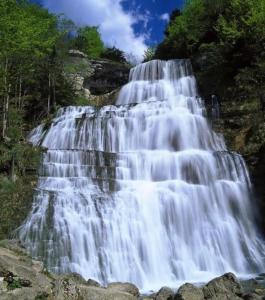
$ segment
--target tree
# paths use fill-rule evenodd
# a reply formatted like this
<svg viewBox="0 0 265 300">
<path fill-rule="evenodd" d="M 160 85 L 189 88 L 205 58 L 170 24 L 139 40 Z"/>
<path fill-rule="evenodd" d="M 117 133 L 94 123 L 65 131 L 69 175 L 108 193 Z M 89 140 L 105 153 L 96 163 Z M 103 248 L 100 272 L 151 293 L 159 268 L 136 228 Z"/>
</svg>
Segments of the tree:
<svg viewBox="0 0 265 300">
<path fill-rule="evenodd" d="M 67 34 L 66 30 L 59 32 L 58 25 L 61 21 L 57 16 L 50 14 L 47 10 L 26 1 L 6 0 L 0 1 L 0 88 L 1 110 L 1 135 L 2 149 L 5 153 L 6 160 L 0 164 L 0 169 L 2 164 L 12 180 L 16 178 L 15 173 L 21 169 L 21 162 L 23 162 L 23 149 L 27 149 L 24 136 L 28 126 L 33 126 L 36 118 L 41 117 L 45 117 L 55 108 L 57 104 L 65 104 L 68 98 L 73 96 L 72 90 L 63 75 L 62 52 L 57 50 Z M 9 171 L 5 168 L 8 167 Z"/>
<path fill-rule="evenodd" d="M 103 58 L 110 59 L 110 60 L 122 63 L 126 63 L 125 53 L 119 49 L 114 46 L 113 47 L 105 49 L 101 56 Z"/>
<path fill-rule="evenodd" d="M 89 58 L 98 58 L 103 53 L 104 49 L 104 45 L 101 39 L 98 29 L 98 27 L 91 27 L 87 26 L 85 27 L 79 28 L 77 32 L 77 35 L 73 42 L 75 48 L 83 52 L 88 55 Z"/>
<path fill-rule="evenodd" d="M 244 67 L 251 72 L 258 68 L 257 62 L 265 59 L 261 57 L 265 47 L 265 4 L 264 0 L 221 0 L 217 1 L 207 0 L 188 0 L 182 12 L 173 17 L 166 30 L 166 35 L 164 41 L 157 47 L 156 58 L 168 59 L 171 58 L 191 58 L 201 87 L 206 94 L 211 93 L 228 93 L 234 85 L 236 80 L 236 76 L 240 74 L 240 78 L 246 77 L 248 71 L 244 72 Z"/>
<path fill-rule="evenodd" d="M 145 49 L 144 56 L 143 62 L 147 62 L 153 60 L 155 56 L 156 48 L 154 47 L 149 47 L 149 49 L 148 47 L 146 51 Z"/>
</svg>

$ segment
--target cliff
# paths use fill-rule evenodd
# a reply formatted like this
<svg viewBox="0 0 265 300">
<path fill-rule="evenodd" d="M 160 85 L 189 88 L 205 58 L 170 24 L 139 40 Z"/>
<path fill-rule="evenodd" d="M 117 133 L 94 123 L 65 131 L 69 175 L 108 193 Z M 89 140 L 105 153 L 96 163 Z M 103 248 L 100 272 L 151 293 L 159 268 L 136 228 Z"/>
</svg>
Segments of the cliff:
<svg viewBox="0 0 265 300">
<path fill-rule="evenodd" d="M 130 65 L 126 63 L 121 63 L 105 59 L 88 59 L 84 53 L 74 50 L 70 50 L 69 55 L 65 61 L 64 66 L 65 72 L 65 76 L 72 84 L 76 94 L 79 98 L 80 104 L 101 106 L 115 103 L 115 97 L 120 87 L 127 83 L 129 77 Z"/>
<path fill-rule="evenodd" d="M 265 124 L 264 111 L 262 111 L 260 100 L 254 97 L 245 97 L 244 99 L 228 100 L 221 100 L 221 114 L 220 119 L 213 120 L 213 126 L 216 131 L 224 135 L 225 140 L 229 149 L 240 153 L 244 157 L 249 169 L 250 174 L 253 185 L 253 189 L 256 197 L 253 201 L 253 204 L 256 208 L 258 222 L 265 234 L 265 221 L 263 217 L 265 212 L 265 189 L 264 185 L 265 171 Z"/>
</svg>

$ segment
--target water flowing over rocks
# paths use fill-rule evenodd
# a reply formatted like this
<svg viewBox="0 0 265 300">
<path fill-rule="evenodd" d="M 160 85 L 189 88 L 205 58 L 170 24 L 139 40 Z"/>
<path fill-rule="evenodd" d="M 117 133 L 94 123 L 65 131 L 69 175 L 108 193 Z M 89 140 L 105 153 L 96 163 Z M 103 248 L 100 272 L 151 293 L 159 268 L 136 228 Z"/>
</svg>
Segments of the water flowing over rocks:
<svg viewBox="0 0 265 300">
<path fill-rule="evenodd" d="M 198 95 L 191 65 L 188 60 L 174 60 L 169 62 L 155 61 L 137 66 L 131 70 L 129 83 L 122 88 L 116 103 L 99 109 L 90 106 L 61 108 L 48 130 L 41 126 L 34 130 L 30 139 L 33 144 L 38 144 L 47 149 L 43 156 L 33 207 L 27 219 L 19 230 L 19 236 L 32 256 L 41 258 L 50 271 L 57 273 L 75 272 L 106 285 L 113 281 L 131 282 L 143 290 L 157 290 L 162 286 L 176 286 L 178 282 L 205 282 L 226 272 L 233 272 L 241 276 L 262 272 L 264 268 L 264 244 L 257 232 L 251 204 L 251 185 L 244 161 L 240 155 L 228 151 L 222 137 L 213 131 L 204 116 L 205 110 Z"/>
<path fill-rule="evenodd" d="M 253 97 L 249 97 L 245 96 L 244 98 L 236 99 L 236 101 L 231 101 L 231 99 L 222 99 L 221 104 L 221 118 L 219 119 L 213 120 L 214 129 L 223 134 L 228 145 L 229 149 L 240 153 L 244 157 L 249 169 L 257 200 L 255 202 L 259 212 L 256 217 L 259 222 L 259 226 L 265 235 L 265 218 L 263 217 L 265 213 L 265 191 L 264 187 L 265 165 L 265 115 L 260 102 L 260 99 Z"/>
</svg>

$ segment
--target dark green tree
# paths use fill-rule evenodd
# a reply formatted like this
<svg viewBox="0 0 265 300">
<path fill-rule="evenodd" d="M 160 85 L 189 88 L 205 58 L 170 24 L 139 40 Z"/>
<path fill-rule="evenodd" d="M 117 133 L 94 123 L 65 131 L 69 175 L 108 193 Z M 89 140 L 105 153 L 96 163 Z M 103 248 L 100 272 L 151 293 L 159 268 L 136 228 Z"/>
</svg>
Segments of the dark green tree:
<svg viewBox="0 0 265 300">
<path fill-rule="evenodd" d="M 101 57 L 104 58 L 114 61 L 122 63 L 126 63 L 126 60 L 125 53 L 119 49 L 115 47 L 110 47 L 112 48 L 106 48 L 102 54 Z"/>
</svg>

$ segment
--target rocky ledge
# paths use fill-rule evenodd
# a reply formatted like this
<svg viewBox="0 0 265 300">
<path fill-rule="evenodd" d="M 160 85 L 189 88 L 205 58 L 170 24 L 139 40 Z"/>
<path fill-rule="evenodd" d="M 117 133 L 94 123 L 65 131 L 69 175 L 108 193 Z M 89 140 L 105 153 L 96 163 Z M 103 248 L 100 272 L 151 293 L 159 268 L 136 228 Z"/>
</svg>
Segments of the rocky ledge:
<svg viewBox="0 0 265 300">
<path fill-rule="evenodd" d="M 75 94 L 84 100 L 87 105 L 91 105 L 102 106 L 112 104 L 115 102 L 118 91 L 122 86 L 128 82 L 129 74 L 131 66 L 127 63 L 121 63 L 105 59 L 96 59 L 98 60 L 89 59 L 83 52 L 76 50 L 70 50 L 64 62 L 64 71 L 66 79 L 72 84 Z"/>
<path fill-rule="evenodd" d="M 184 284 L 176 291 L 166 287 L 161 288 L 158 292 L 147 296 L 141 295 L 137 287 L 130 283 L 111 283 L 107 287 L 103 287 L 98 283 L 92 279 L 86 280 L 79 275 L 74 273 L 59 276 L 49 273 L 44 267 L 42 263 L 29 257 L 21 246 L 18 241 L 0 241 L 0 300 L 7 300 L 90 300 L 243 300 L 265 300 L 265 288 L 263 284 L 265 277 L 265 273 L 256 279 L 248 280 L 241 282 L 231 273 L 227 273 L 220 277 L 214 279 L 204 286 L 198 287 L 189 283 Z"/>
</svg>

